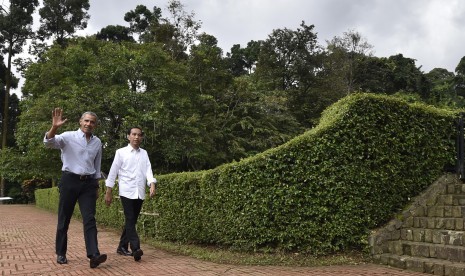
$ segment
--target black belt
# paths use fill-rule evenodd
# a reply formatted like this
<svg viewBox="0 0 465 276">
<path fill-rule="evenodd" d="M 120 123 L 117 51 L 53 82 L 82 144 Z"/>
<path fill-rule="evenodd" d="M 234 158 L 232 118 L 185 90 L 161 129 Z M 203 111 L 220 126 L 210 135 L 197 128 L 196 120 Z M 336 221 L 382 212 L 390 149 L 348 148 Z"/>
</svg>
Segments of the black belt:
<svg viewBox="0 0 465 276">
<path fill-rule="evenodd" d="M 92 175 L 81 175 L 77 174 L 67 171 L 63 171 L 63 173 L 69 175 L 78 179 L 82 181 L 84 181 L 90 179 Z"/>
</svg>

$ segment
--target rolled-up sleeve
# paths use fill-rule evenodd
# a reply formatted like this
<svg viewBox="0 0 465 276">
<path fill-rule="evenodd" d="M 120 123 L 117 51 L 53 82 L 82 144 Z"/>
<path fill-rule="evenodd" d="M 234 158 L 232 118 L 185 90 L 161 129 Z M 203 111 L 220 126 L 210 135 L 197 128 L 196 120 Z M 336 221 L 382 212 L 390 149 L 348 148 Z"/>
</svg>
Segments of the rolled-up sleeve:
<svg viewBox="0 0 465 276">
<path fill-rule="evenodd" d="M 45 134 L 43 140 L 45 147 L 50 148 L 57 149 L 61 149 L 63 146 L 63 140 L 61 136 L 59 135 L 55 135 L 55 137 L 51 138 L 47 138 L 47 136 L 48 132 L 46 133 Z"/>
</svg>

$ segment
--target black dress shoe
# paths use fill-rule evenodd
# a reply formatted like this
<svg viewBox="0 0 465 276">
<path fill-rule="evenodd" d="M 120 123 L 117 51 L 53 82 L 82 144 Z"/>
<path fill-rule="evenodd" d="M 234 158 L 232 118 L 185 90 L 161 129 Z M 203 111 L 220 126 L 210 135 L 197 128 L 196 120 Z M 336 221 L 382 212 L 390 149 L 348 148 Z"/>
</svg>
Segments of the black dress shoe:
<svg viewBox="0 0 465 276">
<path fill-rule="evenodd" d="M 65 257 L 67 256 L 62 255 L 58 255 L 57 258 L 57 263 L 60 264 L 67 264 L 68 262 L 67 258 Z"/>
<path fill-rule="evenodd" d="M 125 256 L 130 256 L 133 254 L 127 250 L 129 249 L 127 249 L 122 247 L 118 247 L 116 251 L 119 254 Z"/>
<path fill-rule="evenodd" d="M 90 260 L 90 268 L 95 268 L 101 264 L 102 263 L 106 261 L 107 257 L 107 255 L 105 254 L 100 254 L 102 255 L 97 255 L 92 257 Z"/>
<path fill-rule="evenodd" d="M 132 253 L 133 256 L 135 261 L 140 261 L 141 259 L 142 254 L 143 256 L 143 251 L 140 249 L 138 249 Z"/>
</svg>

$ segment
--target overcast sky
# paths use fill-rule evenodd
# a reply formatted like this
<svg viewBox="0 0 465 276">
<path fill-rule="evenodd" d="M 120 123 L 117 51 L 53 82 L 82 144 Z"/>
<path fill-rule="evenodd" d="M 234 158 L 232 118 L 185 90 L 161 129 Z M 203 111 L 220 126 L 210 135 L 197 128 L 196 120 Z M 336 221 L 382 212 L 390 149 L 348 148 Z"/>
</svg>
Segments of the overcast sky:
<svg viewBox="0 0 465 276">
<path fill-rule="evenodd" d="M 444 68 L 453 73 L 461 58 L 465 56 L 465 1 L 461 0 L 294 0 L 181 0 L 185 7 L 186 12 L 195 14 L 195 20 L 203 22 L 200 31 L 215 36 L 224 53 L 229 52 L 234 43 L 245 47 L 250 40 L 265 40 L 273 30 L 287 28 L 295 31 L 304 20 L 307 26 L 313 24 L 320 44 L 325 47 L 327 41 L 350 30 L 359 32 L 373 48 L 375 57 L 388 57 L 399 53 L 416 60 L 416 65 L 421 66 L 421 70 L 426 73 L 435 68 Z M 94 34 L 109 25 L 129 25 L 124 20 L 124 14 L 140 4 L 147 6 L 151 11 L 154 6 L 161 8 L 163 18 L 169 15 L 166 9 L 168 0 L 90 0 L 90 18 L 85 34 Z"/>
<path fill-rule="evenodd" d="M 452 72 L 465 54 L 465 1 L 460 0 L 299 0 L 181 0 L 188 13 L 195 12 L 195 19 L 202 22 L 201 32 L 205 32 L 216 37 L 224 53 L 229 52 L 233 44 L 240 44 L 243 48 L 251 40 L 265 40 L 274 29 L 286 28 L 296 30 L 303 20 L 308 25 L 314 25 L 320 44 L 326 46 L 326 41 L 339 36 L 351 29 L 357 31 L 373 46 L 374 55 L 378 57 L 387 57 L 400 53 L 409 58 L 416 59 L 416 66 L 422 66 L 422 71 L 426 73 L 435 67 L 444 68 Z M 95 33 L 107 25 L 129 25 L 124 20 L 124 14 L 140 4 L 147 6 L 151 11 L 154 5 L 161 8 L 163 16 L 168 16 L 166 0 L 90 0 L 90 18 L 86 32 Z"/>
</svg>

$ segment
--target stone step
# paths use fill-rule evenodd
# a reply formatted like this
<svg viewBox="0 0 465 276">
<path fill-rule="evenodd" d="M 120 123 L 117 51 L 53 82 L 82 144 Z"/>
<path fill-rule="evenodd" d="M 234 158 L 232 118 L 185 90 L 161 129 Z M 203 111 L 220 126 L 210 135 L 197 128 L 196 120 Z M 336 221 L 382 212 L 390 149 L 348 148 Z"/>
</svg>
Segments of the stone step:
<svg viewBox="0 0 465 276">
<path fill-rule="evenodd" d="M 448 245 L 465 245 L 465 231 L 461 230 L 449 230 L 444 225 L 443 228 L 439 229 L 412 228 L 400 229 L 400 240 L 406 241 L 419 242 Z"/>
<path fill-rule="evenodd" d="M 407 241 L 398 240 L 394 241 L 388 241 L 376 248 L 379 250 L 373 252 L 374 254 L 378 254 L 387 253 L 401 255 L 407 255 L 417 257 L 422 257 L 443 259 L 458 262 L 465 262 L 465 247 L 461 245 L 451 245 L 437 244 L 422 242 L 415 242 Z"/>
<path fill-rule="evenodd" d="M 465 195 L 465 183 L 461 182 L 457 183 L 450 183 L 446 185 L 445 184 L 445 189 L 443 190 L 441 194 L 448 194 L 461 195 Z"/>
<path fill-rule="evenodd" d="M 406 223 L 413 223 L 413 221 L 408 221 L 414 218 L 437 218 L 435 217 L 444 218 L 465 218 L 465 205 L 443 205 L 437 204 L 439 205 L 423 206 L 419 206 L 415 207 L 408 218 L 406 218 Z"/>
<path fill-rule="evenodd" d="M 400 244 L 400 248 L 396 246 L 396 250 L 391 252 L 400 255 L 406 255 L 414 257 L 420 257 L 441 259 L 450 261 L 455 262 L 465 262 L 465 247 L 461 246 L 451 245 L 442 245 L 434 244 L 419 242 L 413 242 L 402 241 Z"/>
<path fill-rule="evenodd" d="M 454 205 L 451 206 L 447 205 L 438 205 L 440 204 L 432 206 L 427 206 L 425 212 L 425 217 L 436 217 L 457 218 L 464 218 L 463 214 L 465 214 L 464 206 Z M 417 216 L 421 217 L 422 216 L 417 215 Z"/>
<path fill-rule="evenodd" d="M 441 229 L 461 231 L 465 229 L 465 219 L 461 217 L 431 217 L 413 216 L 415 217 L 410 217 L 406 219 L 404 224 L 402 226 L 403 229 L 423 228 L 424 229 Z"/>
<path fill-rule="evenodd" d="M 463 194 L 446 194 L 438 195 L 435 201 L 432 199 L 428 202 L 434 203 L 439 205 L 450 206 L 461 206 L 465 205 L 465 194 L 461 193 Z"/>
<path fill-rule="evenodd" d="M 465 182 L 458 179 L 456 175 L 447 174 L 437 180 L 420 195 L 414 199 L 407 209 L 402 212 L 400 216 L 392 220 L 382 228 L 376 230 L 369 240 L 371 247 L 371 253 L 375 262 L 403 269 L 436 275 L 451 276 L 465 276 Z"/>
<path fill-rule="evenodd" d="M 418 257 L 414 257 L 405 255 L 401 255 L 389 254 L 386 253 L 384 254 L 373 255 L 373 260 L 377 263 L 408 270 L 413 271 L 443 276 L 461 276 L 465 275 L 465 263 L 460 263 L 452 262 L 448 260 L 444 260 L 432 258 Z"/>
</svg>

